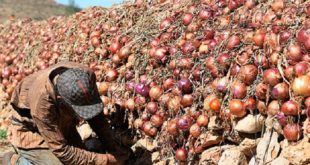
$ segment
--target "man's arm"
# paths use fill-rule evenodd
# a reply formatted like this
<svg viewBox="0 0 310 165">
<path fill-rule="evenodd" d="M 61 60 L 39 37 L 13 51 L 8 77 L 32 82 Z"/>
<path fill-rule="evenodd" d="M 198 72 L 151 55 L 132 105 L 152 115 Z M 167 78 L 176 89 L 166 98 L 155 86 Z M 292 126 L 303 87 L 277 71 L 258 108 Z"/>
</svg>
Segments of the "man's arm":
<svg viewBox="0 0 310 165">
<path fill-rule="evenodd" d="M 117 142 L 115 139 L 114 135 L 106 118 L 105 118 L 103 113 L 98 115 L 92 119 L 88 120 L 89 125 L 90 125 L 94 132 L 98 135 L 99 139 L 103 142 L 103 145 L 107 148 L 108 152 L 116 156 L 120 156 L 124 159 L 128 158 L 130 155 L 130 149 L 127 148 L 122 146 L 121 142 Z"/>
<path fill-rule="evenodd" d="M 31 110 L 33 119 L 35 122 L 41 135 L 52 151 L 55 155 L 57 157 L 65 164 L 86 165 L 99 165 L 113 164 L 116 162 L 114 156 L 107 154 L 98 154 L 90 152 L 71 146 L 67 145 L 66 139 L 63 136 L 57 124 L 58 122 L 57 114 L 55 110 L 55 105 L 51 101 L 51 99 L 46 95 L 42 95 L 37 103 L 32 103 Z"/>
</svg>

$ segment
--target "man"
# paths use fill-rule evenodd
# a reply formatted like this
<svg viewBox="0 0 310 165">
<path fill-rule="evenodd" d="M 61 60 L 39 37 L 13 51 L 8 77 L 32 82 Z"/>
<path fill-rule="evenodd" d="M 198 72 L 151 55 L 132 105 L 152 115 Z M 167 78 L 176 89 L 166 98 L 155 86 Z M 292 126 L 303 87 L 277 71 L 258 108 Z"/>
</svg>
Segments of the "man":
<svg viewBox="0 0 310 165">
<path fill-rule="evenodd" d="M 11 142 L 17 149 L 17 154 L 6 154 L 7 164 L 27 165 L 29 164 L 40 165 L 58 165 L 62 164 L 75 165 L 90 165 L 123 164 L 129 156 L 130 150 L 121 146 L 114 138 L 108 123 L 103 114 L 103 104 L 100 98 L 96 84 L 96 79 L 95 75 L 91 70 L 80 64 L 69 62 L 58 64 L 47 69 L 42 70 L 23 79 L 17 86 L 11 98 L 11 104 L 13 108 L 12 123 L 9 129 Z M 102 143 L 108 153 L 103 154 L 92 152 L 85 150 L 85 146 L 77 132 L 76 127 L 81 121 L 87 121 Z"/>
</svg>

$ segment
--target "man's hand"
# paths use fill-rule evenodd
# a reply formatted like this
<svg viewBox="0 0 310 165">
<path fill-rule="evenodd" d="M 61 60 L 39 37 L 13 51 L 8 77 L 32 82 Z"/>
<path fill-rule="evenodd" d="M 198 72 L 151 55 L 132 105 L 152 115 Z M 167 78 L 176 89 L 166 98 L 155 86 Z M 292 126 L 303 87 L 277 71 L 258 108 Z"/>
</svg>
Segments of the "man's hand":
<svg viewBox="0 0 310 165">
<path fill-rule="evenodd" d="M 118 156 L 114 156 L 110 154 L 107 154 L 108 156 L 109 163 L 107 164 L 112 165 L 124 165 L 127 159 L 128 159 L 127 155 Z"/>
</svg>

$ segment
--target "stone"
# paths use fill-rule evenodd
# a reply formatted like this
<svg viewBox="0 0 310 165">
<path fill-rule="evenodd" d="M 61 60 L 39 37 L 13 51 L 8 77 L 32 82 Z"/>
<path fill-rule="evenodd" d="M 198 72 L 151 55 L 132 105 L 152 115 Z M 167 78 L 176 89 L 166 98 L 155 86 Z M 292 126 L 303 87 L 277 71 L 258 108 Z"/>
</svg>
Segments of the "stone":
<svg viewBox="0 0 310 165">
<path fill-rule="evenodd" d="M 226 145 L 224 146 L 220 146 L 212 147 L 208 149 L 203 152 L 202 151 L 201 157 L 199 161 L 199 165 L 217 165 L 219 161 L 223 151 L 234 147 L 236 146 L 230 145 Z"/>
<path fill-rule="evenodd" d="M 281 156 L 286 159 L 293 165 L 306 165 L 310 164 L 310 144 L 308 140 L 308 138 L 305 138 L 295 144 L 293 143 L 287 144 L 289 145 L 284 148 L 283 148 L 280 156 Z"/>
<path fill-rule="evenodd" d="M 219 126 L 222 125 L 220 123 L 221 121 L 218 116 L 212 116 L 209 118 L 208 129 L 209 130 L 219 130 L 223 128 Z"/>
<path fill-rule="evenodd" d="M 257 139 L 252 139 L 246 138 L 239 144 L 238 148 L 239 147 L 241 152 L 243 152 L 246 156 L 250 157 L 254 155 L 256 152 L 256 148 L 258 144 L 260 139 L 259 138 Z"/>
<path fill-rule="evenodd" d="M 202 147 L 205 148 L 213 145 L 218 144 L 223 140 L 222 137 L 222 136 L 215 134 L 211 132 L 206 132 L 208 133 L 204 133 L 199 136 L 199 139 L 201 142 Z"/>
<path fill-rule="evenodd" d="M 254 133 L 261 132 L 263 124 L 264 124 L 265 119 L 266 118 L 261 115 L 256 115 L 248 114 L 247 116 L 239 120 L 234 128 L 235 130 L 239 132 L 251 134 Z"/>
<path fill-rule="evenodd" d="M 138 148 L 142 148 L 148 151 L 152 151 L 158 147 L 157 144 L 157 142 L 156 141 L 146 137 L 142 139 L 139 139 L 136 143 L 136 144 L 131 147 L 134 151 Z"/>
<path fill-rule="evenodd" d="M 267 165 L 290 165 L 290 162 L 286 159 L 282 157 L 279 157 L 274 160 L 269 164 Z"/>
<path fill-rule="evenodd" d="M 259 142 L 256 149 L 256 160 L 255 164 L 258 165 L 265 165 L 266 162 L 270 162 L 274 160 L 278 155 L 280 151 L 280 145 L 278 141 L 278 138 L 279 136 L 277 132 L 266 132 L 263 137 Z"/>
<path fill-rule="evenodd" d="M 223 152 L 218 163 L 218 165 L 245 165 L 249 164 L 247 162 L 246 156 L 241 151 L 238 147 L 233 147 L 235 148 L 228 149 Z"/>
</svg>

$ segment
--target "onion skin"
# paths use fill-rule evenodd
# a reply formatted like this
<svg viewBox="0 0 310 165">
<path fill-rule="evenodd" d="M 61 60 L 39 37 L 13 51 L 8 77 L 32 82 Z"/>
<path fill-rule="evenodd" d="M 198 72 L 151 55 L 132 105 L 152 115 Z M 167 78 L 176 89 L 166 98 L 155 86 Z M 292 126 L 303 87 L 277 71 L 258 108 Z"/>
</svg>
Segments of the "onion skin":
<svg viewBox="0 0 310 165">
<path fill-rule="evenodd" d="M 293 92 L 294 92 L 294 94 L 302 96 L 310 96 L 310 76 L 306 75 L 305 75 L 298 77 L 294 79 L 292 84 L 291 84 Z"/>
</svg>

